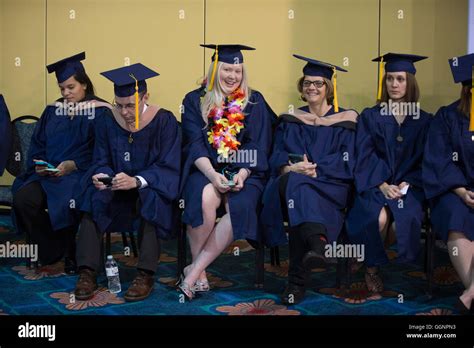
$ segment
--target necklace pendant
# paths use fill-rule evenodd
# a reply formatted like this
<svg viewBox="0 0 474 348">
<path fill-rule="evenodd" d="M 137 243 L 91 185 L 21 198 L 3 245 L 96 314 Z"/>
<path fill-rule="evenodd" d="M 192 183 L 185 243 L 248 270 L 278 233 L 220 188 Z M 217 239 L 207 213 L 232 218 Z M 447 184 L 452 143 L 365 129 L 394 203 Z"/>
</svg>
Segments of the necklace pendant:
<svg viewBox="0 0 474 348">
<path fill-rule="evenodd" d="M 130 134 L 128 140 L 129 144 L 132 144 L 133 143 L 133 139 L 132 134 Z"/>
<path fill-rule="evenodd" d="M 403 142 L 404 139 L 403 138 L 401 135 L 398 135 L 396 139 L 397 139 L 398 142 Z"/>
</svg>

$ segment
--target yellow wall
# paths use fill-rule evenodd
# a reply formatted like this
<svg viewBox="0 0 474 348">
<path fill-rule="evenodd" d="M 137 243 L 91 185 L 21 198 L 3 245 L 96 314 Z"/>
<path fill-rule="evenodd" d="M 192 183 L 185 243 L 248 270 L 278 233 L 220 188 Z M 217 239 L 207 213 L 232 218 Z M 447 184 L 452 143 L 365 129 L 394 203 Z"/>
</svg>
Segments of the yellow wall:
<svg viewBox="0 0 474 348">
<path fill-rule="evenodd" d="M 98 95 L 110 101 L 113 96 L 112 84 L 98 73 L 127 64 L 141 62 L 157 71 L 162 75 L 149 81 L 151 101 L 171 110 L 179 117 L 179 106 L 185 93 L 197 87 L 197 81 L 207 70 L 212 52 L 199 47 L 199 43 L 240 43 L 256 47 L 256 51 L 244 53 L 251 86 L 261 91 L 276 113 L 284 112 L 292 105 L 302 105 L 295 87 L 304 63 L 290 56 L 295 53 L 330 62 L 346 68 L 350 72 L 338 74 L 339 105 L 359 109 L 374 104 L 377 80 L 377 64 L 369 61 L 380 53 L 399 52 L 427 55 L 431 58 L 417 64 L 422 108 L 431 112 L 457 98 L 460 87 L 453 84 L 447 61 L 449 57 L 465 54 L 467 47 L 467 0 L 242 0 L 236 1 L 208 0 L 0 0 L 0 92 L 4 95 L 13 118 L 28 114 L 39 116 L 46 103 L 60 97 L 54 76 L 46 73 L 45 65 L 81 51 L 86 51 L 87 55 L 84 65 L 96 88 Z M 8 174 L 0 178 L 0 184 L 10 184 L 11 178 Z M 21 66 L 15 66 L 15 57 L 21 58 Z"/>
</svg>

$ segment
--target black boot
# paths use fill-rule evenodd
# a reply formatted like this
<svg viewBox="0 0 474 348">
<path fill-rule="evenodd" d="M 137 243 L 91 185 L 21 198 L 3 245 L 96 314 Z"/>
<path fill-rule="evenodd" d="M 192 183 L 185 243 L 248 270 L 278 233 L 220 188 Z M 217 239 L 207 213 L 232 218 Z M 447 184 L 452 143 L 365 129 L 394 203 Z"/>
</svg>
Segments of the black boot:
<svg viewBox="0 0 474 348">
<path fill-rule="evenodd" d="M 306 251 L 306 247 L 300 232 L 297 228 L 291 228 L 289 232 L 289 261 L 288 280 L 288 284 L 281 297 L 282 302 L 287 305 L 297 304 L 303 300 L 305 292 L 305 286 L 308 276 L 308 274 L 303 266 L 302 259 Z"/>
<path fill-rule="evenodd" d="M 298 227 L 305 243 L 308 246 L 309 250 L 303 257 L 302 261 L 304 266 L 307 271 L 310 271 L 315 268 L 324 268 L 328 260 L 326 259 L 325 254 L 327 242 L 326 237 L 326 230 L 324 225 L 315 223 L 303 223 Z"/>
</svg>

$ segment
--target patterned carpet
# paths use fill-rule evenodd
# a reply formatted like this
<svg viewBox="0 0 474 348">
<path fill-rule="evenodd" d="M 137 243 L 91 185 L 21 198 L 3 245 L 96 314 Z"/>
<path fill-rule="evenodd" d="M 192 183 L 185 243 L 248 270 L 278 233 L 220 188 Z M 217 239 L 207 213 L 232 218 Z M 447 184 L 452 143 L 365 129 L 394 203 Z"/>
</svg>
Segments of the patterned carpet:
<svg viewBox="0 0 474 348">
<path fill-rule="evenodd" d="M 422 270 L 422 259 L 417 266 L 390 264 L 381 269 L 385 287 L 384 293 L 374 295 L 368 292 L 364 281 L 362 269 L 353 275 L 349 290 L 343 294 L 335 288 L 336 274 L 334 267 L 313 270 L 311 284 L 305 300 L 298 305 L 288 307 L 280 304 L 279 295 L 285 285 L 288 269 L 286 247 L 281 248 L 281 266 L 270 266 L 268 251 L 266 257 L 264 290 L 254 288 L 255 262 L 255 251 L 244 241 L 237 241 L 211 265 L 208 271 L 212 291 L 205 293 L 191 302 L 181 303 L 179 294 L 174 288 L 176 269 L 176 240 L 163 243 L 160 264 L 153 293 L 147 300 L 136 303 L 126 303 L 122 297 L 135 274 L 136 258 L 123 256 L 121 236 L 113 234 L 112 239 L 113 256 L 119 261 L 122 292 L 118 294 L 111 294 L 103 287 L 107 285 L 104 274 L 99 279 L 101 286 L 94 297 L 87 301 L 71 301 L 71 296 L 77 277 L 64 275 L 62 262 L 35 271 L 26 268 L 24 259 L 0 259 L 0 315 L 48 315 L 69 314 L 106 315 L 334 315 L 446 315 L 457 314 L 454 304 L 457 296 L 463 288 L 450 263 L 446 250 L 438 247 L 436 253 L 436 266 L 434 277 L 437 288 L 434 298 L 430 299 L 425 295 L 426 282 Z M 0 220 L 0 243 L 10 242 L 23 243 L 22 239 L 15 234 L 9 216 L 1 215 Z M 233 252 L 235 245 L 241 251 L 237 257 Z M 390 251 L 389 256 L 393 258 L 394 252 Z"/>
</svg>

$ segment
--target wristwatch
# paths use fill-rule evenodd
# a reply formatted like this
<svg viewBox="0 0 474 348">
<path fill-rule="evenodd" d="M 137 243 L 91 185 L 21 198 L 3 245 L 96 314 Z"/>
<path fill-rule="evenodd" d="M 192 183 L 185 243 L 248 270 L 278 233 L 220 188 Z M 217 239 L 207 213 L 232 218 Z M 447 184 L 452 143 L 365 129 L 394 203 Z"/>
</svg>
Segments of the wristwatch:
<svg viewBox="0 0 474 348">
<path fill-rule="evenodd" d="M 142 184 L 141 180 L 137 177 L 135 177 L 137 186 L 136 188 L 139 189 L 141 188 Z"/>
</svg>

